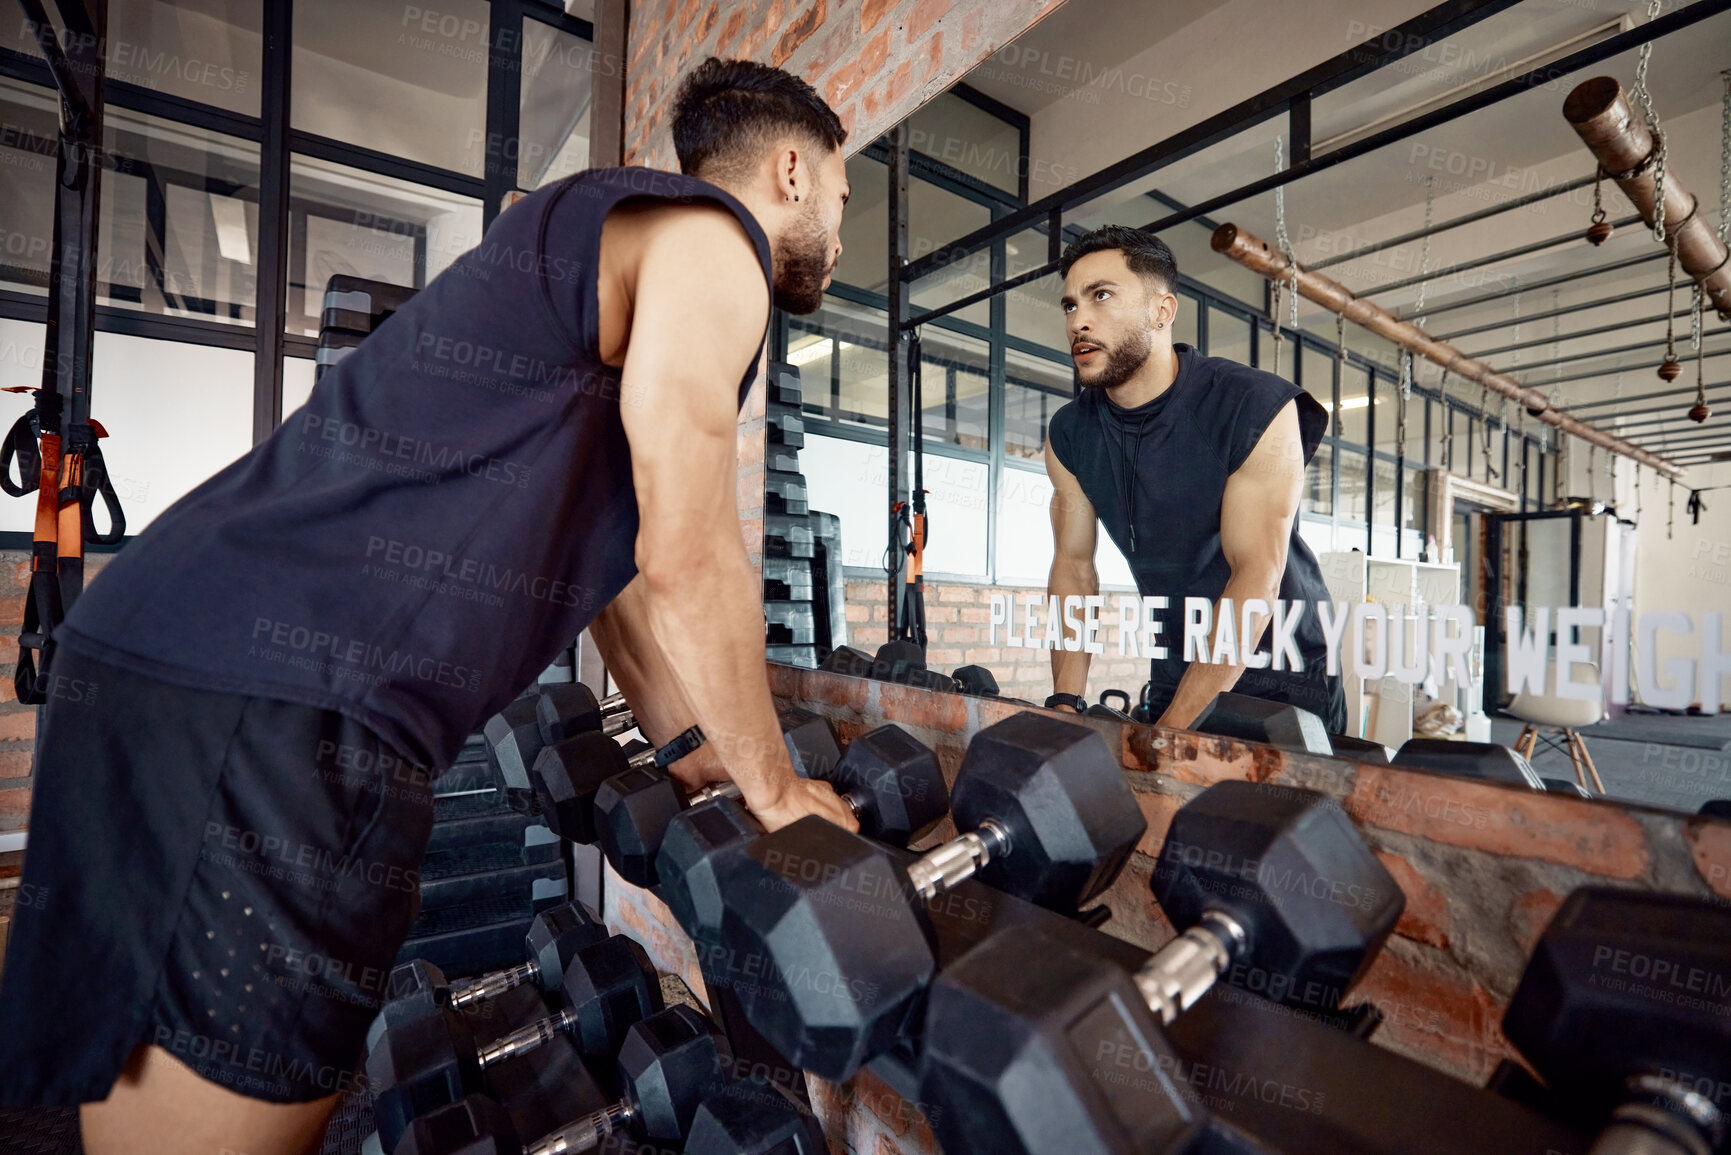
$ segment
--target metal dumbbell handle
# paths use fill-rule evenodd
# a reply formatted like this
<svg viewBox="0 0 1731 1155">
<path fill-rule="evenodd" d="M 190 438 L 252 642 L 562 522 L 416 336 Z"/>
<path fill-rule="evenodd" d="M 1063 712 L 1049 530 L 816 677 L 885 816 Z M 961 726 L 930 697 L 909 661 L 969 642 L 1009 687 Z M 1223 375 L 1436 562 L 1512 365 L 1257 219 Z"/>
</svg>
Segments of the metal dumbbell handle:
<svg viewBox="0 0 1731 1155">
<path fill-rule="evenodd" d="M 610 1136 L 618 1131 L 635 1117 L 636 1113 L 629 1099 L 625 1099 L 552 1132 L 525 1148 L 524 1155 L 565 1155 L 569 1153 L 595 1151 Z"/>
<path fill-rule="evenodd" d="M 498 1039 L 481 1050 L 479 1054 L 479 1064 L 483 1070 L 500 1062 L 517 1057 L 539 1048 L 578 1020 L 577 1012 L 568 1008 L 559 1014 L 538 1020 Z"/>
<path fill-rule="evenodd" d="M 451 1007 L 459 1009 L 495 997 L 519 986 L 537 980 L 541 977 L 539 964 L 532 960 L 511 968 L 493 973 L 459 988 L 454 986 L 450 992 Z"/>
<path fill-rule="evenodd" d="M 609 736 L 615 736 L 636 726 L 636 720 L 623 694 L 612 694 L 600 700 L 598 706 L 604 718 L 601 732 Z"/>
<path fill-rule="evenodd" d="M 1640 1100 L 1623 1103 L 1612 1112 L 1611 1119 L 1591 1149 L 1590 1155 L 1707 1155 L 1718 1148 L 1726 1128 L 1726 1116 L 1709 1098 L 1681 1084 L 1658 1075 L 1644 1073 L 1627 1080 L 1626 1089 Z"/>
<path fill-rule="evenodd" d="M 722 782 L 708 785 L 691 794 L 686 801 L 688 808 L 716 798 L 742 798 L 741 791 L 735 782 Z M 838 793 L 838 797 L 849 807 L 849 809 L 857 821 L 860 817 L 866 804 L 864 798 L 856 792 Z"/>
<path fill-rule="evenodd" d="M 1167 1025 L 1209 990 L 1244 948 L 1248 938 L 1244 929 L 1232 916 L 1211 910 L 1204 913 L 1198 925 L 1189 928 L 1151 958 L 1137 973 L 1134 980 L 1151 1010 Z"/>
<path fill-rule="evenodd" d="M 928 852 L 908 867 L 907 874 L 916 892 L 923 900 L 929 900 L 971 876 L 995 857 L 1003 857 L 1011 851 L 1011 844 L 1008 832 L 996 819 L 987 818 L 974 831 L 966 833 Z"/>
</svg>

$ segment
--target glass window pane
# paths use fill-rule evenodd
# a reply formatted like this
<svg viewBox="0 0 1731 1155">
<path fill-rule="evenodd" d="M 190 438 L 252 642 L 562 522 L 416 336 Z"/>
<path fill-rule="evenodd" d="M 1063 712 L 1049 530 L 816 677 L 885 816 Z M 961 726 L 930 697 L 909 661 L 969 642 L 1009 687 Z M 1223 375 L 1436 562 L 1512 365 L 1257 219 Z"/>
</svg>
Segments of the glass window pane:
<svg viewBox="0 0 1731 1155">
<path fill-rule="evenodd" d="M 1376 380 L 1373 421 L 1377 450 L 1393 458 L 1403 450 L 1400 429 L 1401 399 L 1398 379 L 1378 374 Z M 1406 425 L 1404 441 L 1404 455 L 1407 461 L 1423 460 L 1423 432 L 1424 398 L 1415 392 L 1406 399 Z"/>
<path fill-rule="evenodd" d="M 45 295 L 51 263 L 58 122 L 57 99 L 50 90 L 0 78 L 0 207 L 0 286 Z M 17 28 L 16 12 L 0 17 L 0 27 Z M 104 173 L 105 188 L 112 174 Z"/>
<path fill-rule="evenodd" d="M 823 306 L 810 316 L 790 318 L 789 360 L 801 370 L 803 411 L 847 424 L 887 428 L 887 332 L 884 311 L 857 306 L 826 296 Z"/>
<path fill-rule="evenodd" d="M 1204 351 L 1208 356 L 1224 358 L 1243 364 L 1250 364 L 1250 322 L 1211 305 L 1209 309 L 1208 322 L 1207 347 Z"/>
<path fill-rule="evenodd" d="M 1474 455 L 1471 436 L 1472 426 L 1470 414 L 1461 410 L 1451 410 L 1450 421 L 1453 433 L 1450 450 L 1450 471 L 1460 476 L 1470 477 Z"/>
<path fill-rule="evenodd" d="M 140 309 L 151 313 L 251 325 L 256 294 L 258 181 L 258 145 L 112 107 L 105 120 L 104 138 L 115 165 L 103 174 L 99 243 L 99 303 Z"/>
<path fill-rule="evenodd" d="M 910 119 L 909 148 L 1012 194 L 1018 193 L 1021 161 L 1019 129 L 952 93 L 944 93 L 922 106 Z M 1039 176 L 1054 189 L 1051 166 L 1043 166 Z M 1035 174 L 1030 173 L 1030 197 L 1035 200 L 1042 194 L 1031 191 Z"/>
<path fill-rule="evenodd" d="M 1050 416 L 1074 396 L 1074 372 L 1070 367 L 1011 350 L 1006 353 L 1005 380 L 1005 432 L 1004 451 L 1007 457 L 1042 460 Z"/>
<path fill-rule="evenodd" d="M 1366 456 L 1361 452 L 1341 448 L 1337 453 L 1339 480 L 1338 514 L 1342 520 L 1363 523 L 1366 515 Z"/>
<path fill-rule="evenodd" d="M 1396 523 L 1395 481 L 1396 467 L 1393 462 L 1377 457 L 1372 459 L 1374 471 L 1374 503 L 1373 520 L 1375 525 L 1381 528 L 1392 529 Z"/>
<path fill-rule="evenodd" d="M 922 464 L 931 526 L 938 530 L 929 539 L 924 562 L 929 571 L 985 578 L 987 567 L 987 492 L 990 474 L 988 464 L 927 453 Z M 887 488 L 887 472 L 880 468 L 879 473 L 885 480 L 879 491 L 880 503 Z"/>
<path fill-rule="evenodd" d="M 1417 558 L 1422 544 L 1420 529 L 1423 523 L 1422 505 L 1423 501 L 1421 474 L 1417 469 L 1407 469 L 1404 474 L 1400 522 L 1402 537 L 1402 556 L 1406 558 Z"/>
<path fill-rule="evenodd" d="M 926 325 L 921 344 L 923 432 L 926 439 L 983 451 L 988 447 L 988 416 L 989 390 L 988 343 Z"/>
<path fill-rule="evenodd" d="M 1302 512 L 1327 516 L 1333 512 L 1332 491 L 1332 473 L 1333 449 L 1327 444 L 1321 444 L 1307 467 L 1305 487 L 1301 507 Z"/>
<path fill-rule="evenodd" d="M 122 504 L 129 535 L 141 532 L 163 510 L 252 447 L 252 352 L 98 332 L 94 336 L 92 375 L 92 415 L 113 434 L 103 442 L 104 458 Z M 0 347 L 17 347 L 17 359 L 0 358 L 0 385 L 40 384 L 45 325 L 0 319 Z M 35 501 L 0 502 L 0 531 L 31 531 Z M 97 528 L 107 529 L 106 511 L 97 514 Z"/>
<path fill-rule="evenodd" d="M 476 177 L 483 176 L 486 140 L 485 117 L 490 5 L 484 0 L 443 0 L 438 6 L 355 4 L 348 0 L 295 0 L 291 126 L 304 131 Z"/>
<path fill-rule="evenodd" d="M 517 184 L 523 189 L 534 189 L 588 167 L 592 76 L 597 69 L 607 76 L 610 63 L 594 52 L 591 43 L 531 18 L 523 23 L 522 66 Z"/>
<path fill-rule="evenodd" d="M 909 180 L 909 259 L 920 258 L 969 233 L 990 223 L 992 213 L 986 206 L 940 188 L 917 178 Z M 935 308 L 988 287 L 990 283 L 991 253 L 990 247 L 924 277 L 914 284 L 909 298 L 916 310 Z M 990 324 L 989 303 L 984 300 L 951 315 L 983 326 Z M 881 213 L 877 219 L 878 231 L 884 232 Z M 888 274 L 880 272 L 879 281 Z"/>
<path fill-rule="evenodd" d="M 1320 350 L 1308 346 L 1302 351 L 1301 366 L 1303 388 L 1327 410 L 1333 412 L 1333 378 L 1335 358 Z"/>
<path fill-rule="evenodd" d="M 1258 325 L 1257 368 L 1274 373 L 1290 381 L 1295 379 L 1296 345 L 1290 333 L 1283 330 L 1279 344 L 1279 365 L 1275 363 L 1275 338 L 1272 329 Z"/>
<path fill-rule="evenodd" d="M 888 534 L 884 512 L 887 495 L 887 447 L 808 433 L 804 449 L 798 455 L 805 480 L 810 508 L 837 515 L 840 523 L 842 561 L 844 566 L 881 568 Z"/>
<path fill-rule="evenodd" d="M 1003 294 L 1006 304 L 1006 331 L 1018 338 L 1038 344 L 1067 356 L 1069 345 L 1066 317 L 1060 304 L 1064 280 L 1055 272 L 1018 286 Z M 1021 275 L 1046 263 L 1049 239 L 1043 232 L 1030 229 L 1006 239 L 1005 243 L 1006 279 Z"/>
<path fill-rule="evenodd" d="M 348 274 L 420 289 L 459 256 L 477 244 L 481 233 L 481 205 L 477 200 L 306 157 L 291 157 L 290 248 L 288 266 L 287 331 L 316 336 L 323 293 L 332 275 Z"/>
<path fill-rule="evenodd" d="M 109 0 L 106 77 L 250 116 L 259 116 L 262 4 L 232 0 Z M 0 46 L 42 59 L 33 23 L 23 16 L 16 4 L 0 12 Z"/>
<path fill-rule="evenodd" d="M 194 2 L 187 0 L 109 0 L 107 77 L 250 116 L 258 116 L 262 42 L 262 5 L 228 0 Z"/>
<path fill-rule="evenodd" d="M 1370 378 L 1367 370 L 1348 362 L 1341 366 L 1339 390 L 1340 398 L 1336 424 L 1336 436 L 1355 445 L 1367 445 L 1370 393 Z"/>
<path fill-rule="evenodd" d="M 851 193 L 842 221 L 840 236 L 843 248 L 834 275 L 834 283 L 887 295 L 887 165 L 856 153 L 845 162 Z"/>
<path fill-rule="evenodd" d="M 1198 315 L 1203 306 L 1202 300 L 1182 292 L 1177 293 L 1177 309 L 1172 325 L 1172 341 L 1176 344 L 1181 343 L 1196 347 L 1198 343 Z"/>
</svg>

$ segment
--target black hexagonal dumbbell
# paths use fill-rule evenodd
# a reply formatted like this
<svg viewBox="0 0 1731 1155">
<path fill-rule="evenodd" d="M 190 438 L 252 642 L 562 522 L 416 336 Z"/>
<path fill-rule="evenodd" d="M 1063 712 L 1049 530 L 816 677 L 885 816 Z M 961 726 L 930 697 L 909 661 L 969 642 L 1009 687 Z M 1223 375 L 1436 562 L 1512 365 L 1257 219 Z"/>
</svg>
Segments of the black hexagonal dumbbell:
<svg viewBox="0 0 1731 1155">
<path fill-rule="evenodd" d="M 657 892 L 681 927 L 699 948 L 719 946 L 725 905 L 715 867 L 730 851 L 764 834 L 763 828 L 737 798 L 723 796 L 693 805 L 674 816 L 668 826 L 656 859 Z"/>
<path fill-rule="evenodd" d="M 664 766 L 695 749 L 703 742 L 701 732 L 694 726 L 663 747 L 655 750 L 644 744 L 621 746 L 614 738 L 595 731 L 578 733 L 541 750 L 530 773 L 536 809 L 556 836 L 575 842 L 588 844 L 596 842 L 595 804 L 601 783 L 628 770 Z"/>
<path fill-rule="evenodd" d="M 627 731 L 636 723 L 622 695 L 613 695 L 600 700 L 582 683 L 537 684 L 482 725 L 488 761 L 505 788 L 508 801 L 520 812 L 533 812 L 535 804 L 531 773 L 541 750 L 575 734 L 591 731 L 612 735 Z"/>
<path fill-rule="evenodd" d="M 821 1127 L 811 1111 L 780 1086 L 756 1073 L 729 1085 L 703 1101 L 696 1111 L 683 1147 L 684 1155 L 826 1155 L 829 1149 Z"/>
<path fill-rule="evenodd" d="M 690 1129 L 702 1103 L 723 1089 L 732 1060 L 727 1044 L 704 1015 L 686 1005 L 677 1005 L 635 1023 L 626 1034 L 617 1054 L 623 1094 L 616 1103 L 530 1142 L 521 1141 L 505 1109 L 484 1095 L 473 1094 L 413 1121 L 394 1152 L 401 1155 L 554 1155 L 597 1150 L 612 1136 L 628 1135 L 641 1142 L 680 1144 Z"/>
<path fill-rule="evenodd" d="M 1731 1134 L 1731 911 L 1720 900 L 1593 887 L 1571 892 L 1545 929 L 1505 1013 L 1502 1031 L 1545 1080 L 1561 1110 L 1583 1126 L 1600 1129 L 1593 1155 L 1704 1155 L 1727 1150 Z"/>
<path fill-rule="evenodd" d="M 1337 804 L 1321 794 L 1289 787 L 1233 781 L 1211 787 L 1176 813 L 1154 873 L 1153 890 L 1179 935 L 1132 976 L 1111 962 L 1016 926 L 995 932 L 937 977 L 927 998 L 919 1097 L 938 1108 L 931 1116 L 939 1142 L 948 1155 L 975 1153 L 1182 1151 L 1201 1132 L 1205 1113 L 1194 1095 L 1186 1093 L 1161 1030 L 1222 978 L 1287 1003 L 1331 1011 L 1367 968 L 1404 910 L 1404 894 Z"/>
<path fill-rule="evenodd" d="M 829 782 L 852 810 L 865 836 L 903 846 L 927 833 L 948 811 L 948 791 L 934 754 L 897 725 L 888 724 L 855 738 L 842 757 L 826 766 L 796 759 L 796 769 Z M 671 820 L 684 808 L 718 797 L 741 797 L 738 787 L 730 782 L 711 785 L 687 797 L 679 783 L 663 771 L 644 768 L 629 771 L 603 783 L 595 797 L 597 839 L 620 876 L 640 887 L 657 885 L 656 859 Z M 833 746 L 826 723 L 814 715 L 801 729 L 815 723 Z"/>
<path fill-rule="evenodd" d="M 367 1047 L 369 1053 L 386 1030 L 410 1018 L 428 1014 L 441 1004 L 461 1009 L 533 981 L 550 994 L 560 992 L 567 966 L 580 950 L 606 939 L 609 933 L 578 904 L 570 901 L 536 914 L 525 937 L 525 963 L 481 976 L 466 983 L 450 985 L 440 968 L 424 959 L 412 959 L 393 968 L 387 982 L 387 1001 L 369 1028 Z"/>
<path fill-rule="evenodd" d="M 367 1078 L 377 1093 L 374 1111 L 381 1144 L 390 1151 L 412 1120 L 485 1087 L 484 1072 L 491 1067 L 535 1049 L 564 1032 L 585 1055 L 612 1055 L 630 1026 L 663 1008 L 659 978 L 640 945 L 622 936 L 614 936 L 579 951 L 564 970 L 561 993 L 566 1008 L 558 1014 L 530 1024 L 484 1046 L 478 1044 L 462 1012 L 444 1006 L 386 1031 L 367 1060 Z"/>
<path fill-rule="evenodd" d="M 1147 826 L 1116 759 L 1093 728 L 1035 713 L 1020 713 L 974 735 L 956 780 L 952 813 L 963 834 L 907 865 L 889 849 L 810 816 L 716 856 L 714 868 L 724 908 L 720 938 L 739 977 L 732 983 L 749 1021 L 790 1062 L 835 1081 L 848 1079 L 860 1065 L 895 1045 L 936 967 L 934 933 L 923 903 L 971 876 L 1045 907 L 1071 911 L 1109 886 Z"/>
</svg>

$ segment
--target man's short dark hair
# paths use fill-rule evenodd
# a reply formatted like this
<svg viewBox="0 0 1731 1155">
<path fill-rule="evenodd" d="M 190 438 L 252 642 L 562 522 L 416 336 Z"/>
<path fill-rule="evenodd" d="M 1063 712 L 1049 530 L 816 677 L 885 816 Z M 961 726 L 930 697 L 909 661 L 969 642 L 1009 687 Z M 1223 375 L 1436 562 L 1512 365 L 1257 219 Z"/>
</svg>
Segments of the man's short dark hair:
<svg viewBox="0 0 1731 1155">
<path fill-rule="evenodd" d="M 1109 250 L 1121 251 L 1131 271 L 1144 279 L 1157 279 L 1165 292 L 1176 292 L 1179 283 L 1176 259 L 1167 244 L 1154 234 L 1135 228 L 1113 224 L 1095 229 L 1069 244 L 1061 256 L 1061 276 L 1067 277 L 1072 266 L 1081 258 L 1092 253 Z"/>
<path fill-rule="evenodd" d="M 805 138 L 815 147 L 839 149 L 848 136 L 836 114 L 809 84 L 786 71 L 747 60 L 721 60 L 711 56 L 684 78 L 675 97 L 672 130 L 677 156 L 684 174 L 703 177 L 740 177 L 754 167 L 761 153 L 791 133 Z"/>
</svg>

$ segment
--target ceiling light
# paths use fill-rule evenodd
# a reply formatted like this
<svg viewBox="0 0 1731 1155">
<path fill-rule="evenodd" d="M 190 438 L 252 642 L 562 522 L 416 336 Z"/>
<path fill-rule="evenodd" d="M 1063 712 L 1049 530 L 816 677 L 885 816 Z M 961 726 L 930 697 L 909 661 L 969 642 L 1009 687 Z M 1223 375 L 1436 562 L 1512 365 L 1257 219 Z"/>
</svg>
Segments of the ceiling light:
<svg viewBox="0 0 1731 1155">
<path fill-rule="evenodd" d="M 833 344 L 841 351 L 853 348 L 853 344 L 845 341 L 835 342 L 828 338 L 818 338 L 810 343 L 788 353 L 787 359 L 789 363 L 801 367 L 829 356 Z"/>
</svg>

